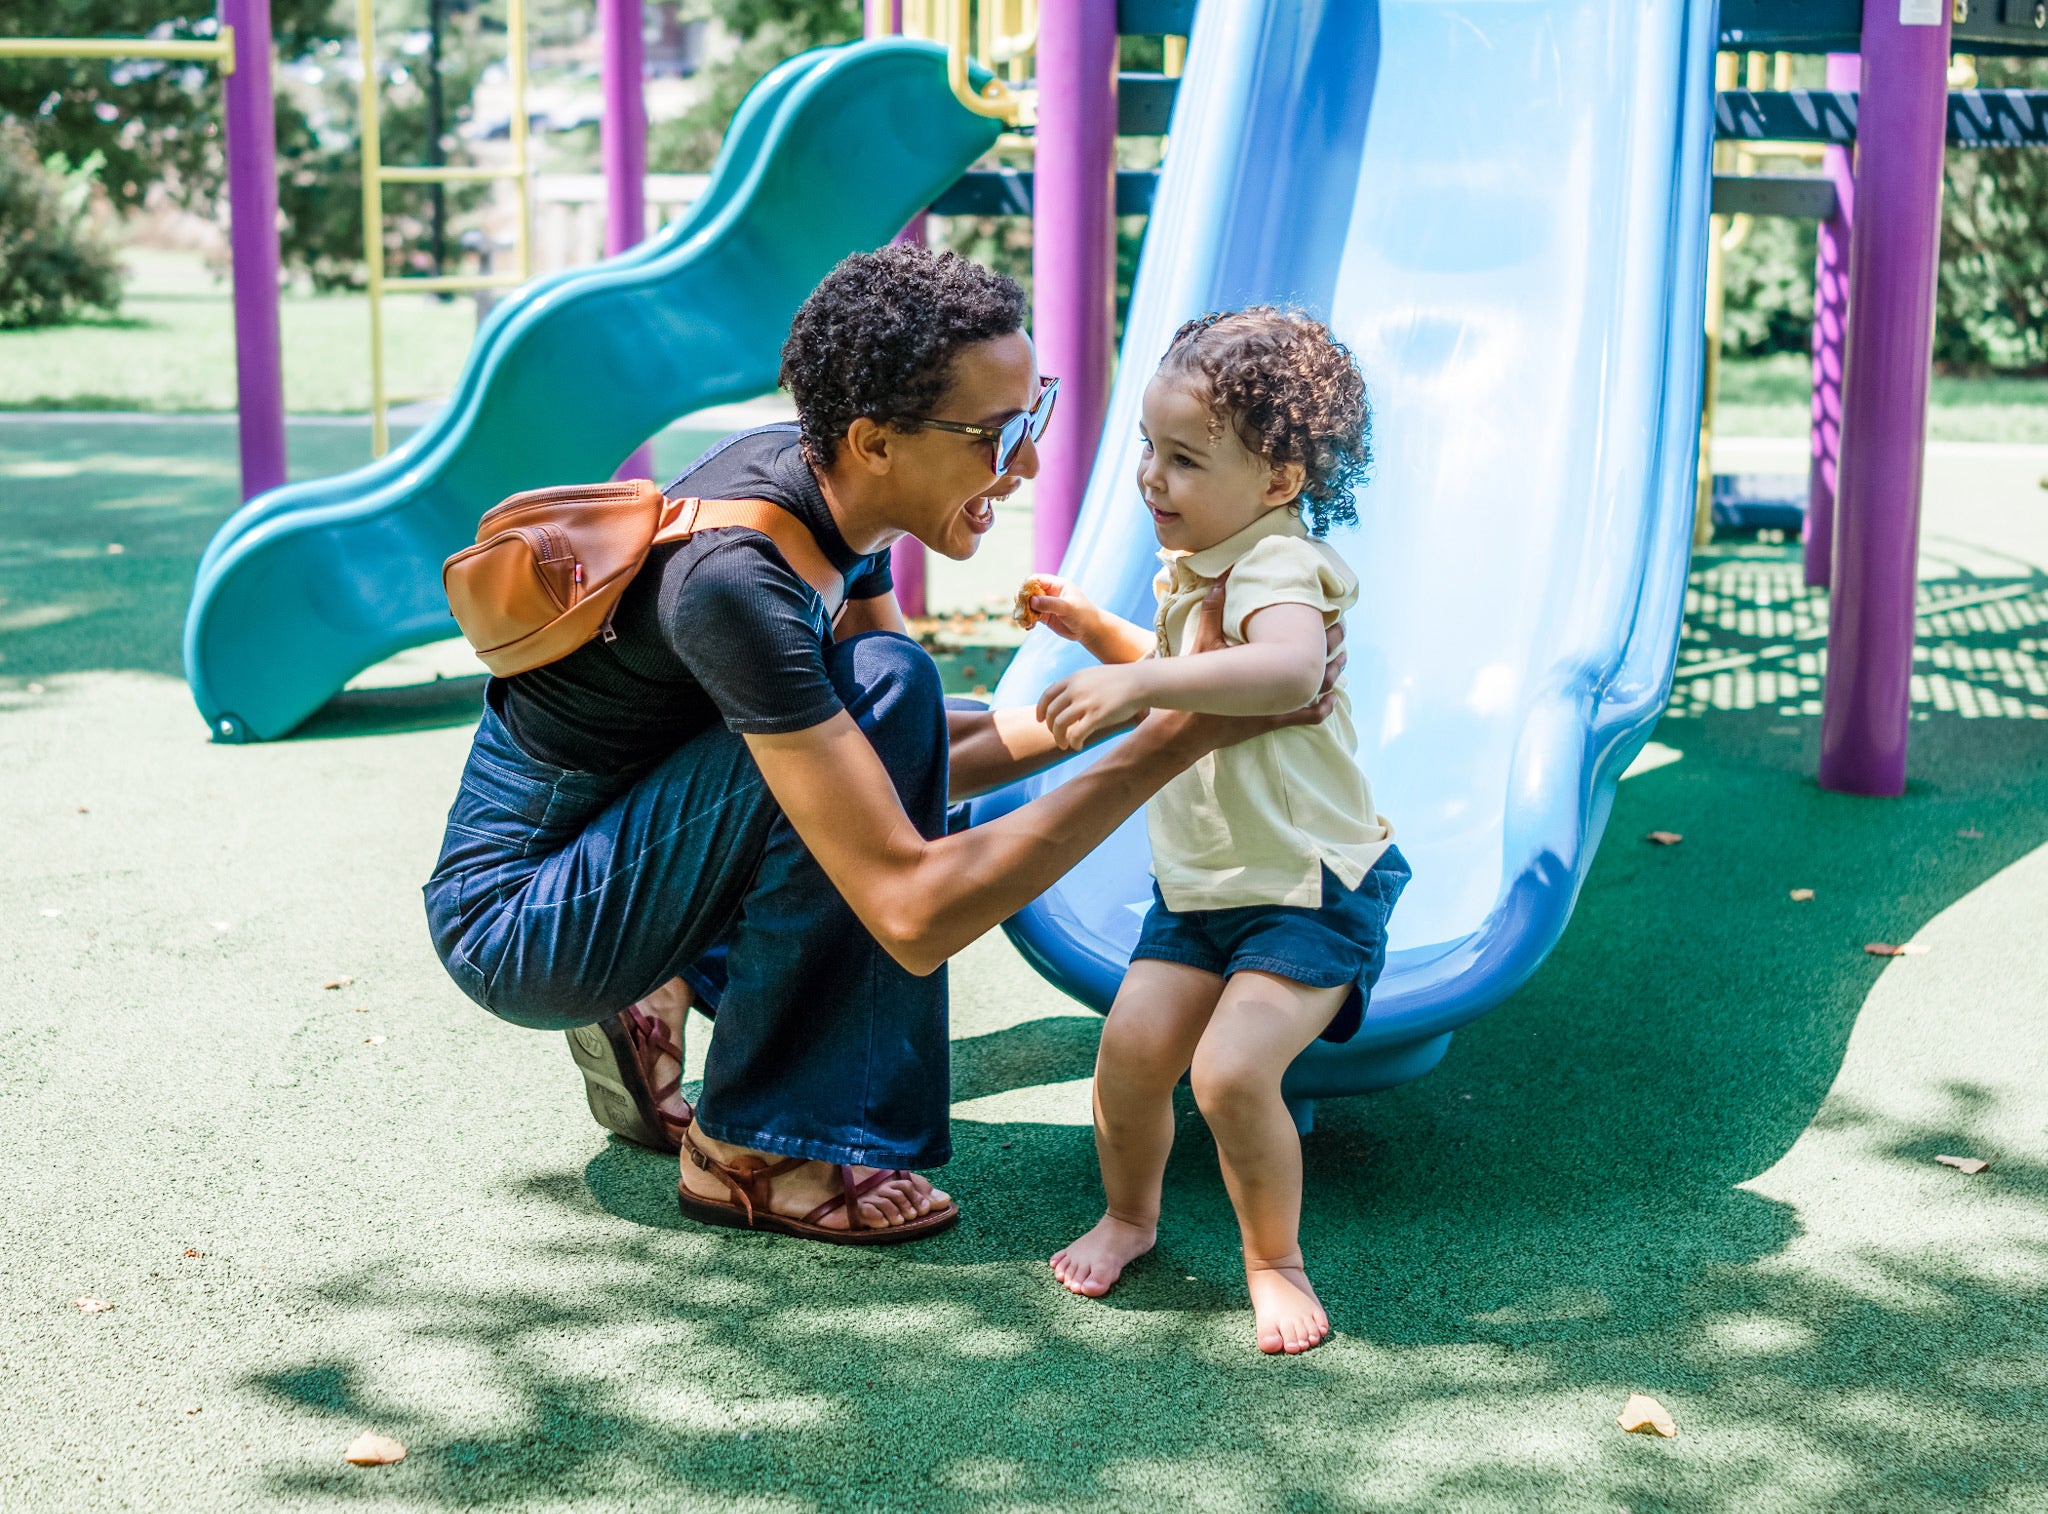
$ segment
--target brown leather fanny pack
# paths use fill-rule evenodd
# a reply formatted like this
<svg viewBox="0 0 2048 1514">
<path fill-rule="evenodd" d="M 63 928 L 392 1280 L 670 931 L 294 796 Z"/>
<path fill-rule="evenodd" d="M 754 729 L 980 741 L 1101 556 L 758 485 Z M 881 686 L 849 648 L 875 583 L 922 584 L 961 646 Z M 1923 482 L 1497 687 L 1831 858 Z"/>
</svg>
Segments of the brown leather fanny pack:
<svg viewBox="0 0 2048 1514">
<path fill-rule="evenodd" d="M 740 528 L 768 536 L 791 569 L 821 595 L 829 618 L 836 615 L 844 599 L 844 580 L 794 514 L 767 500 L 670 500 L 649 480 L 533 489 L 510 497 L 480 518 L 476 543 L 446 560 L 442 578 L 452 613 L 481 661 L 496 675 L 507 676 L 560 660 L 602 633 L 610 640 L 610 620 L 620 597 L 655 545 L 686 540 L 699 531 Z"/>
</svg>

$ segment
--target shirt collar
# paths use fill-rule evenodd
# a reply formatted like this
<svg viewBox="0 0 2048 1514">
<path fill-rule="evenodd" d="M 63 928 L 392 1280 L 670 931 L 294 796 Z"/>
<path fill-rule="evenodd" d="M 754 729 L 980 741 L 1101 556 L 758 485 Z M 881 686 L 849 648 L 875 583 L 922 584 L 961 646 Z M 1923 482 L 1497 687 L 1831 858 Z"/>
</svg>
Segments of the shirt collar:
<svg viewBox="0 0 2048 1514">
<path fill-rule="evenodd" d="M 862 554 L 856 553 L 845 540 L 828 505 L 802 445 L 798 426 L 788 426 L 791 442 L 774 456 L 770 464 L 771 474 L 783 489 L 785 498 L 776 503 L 785 503 L 810 532 L 835 569 L 844 574 L 862 560 Z"/>
<path fill-rule="evenodd" d="M 1292 505 L 1267 510 L 1235 534 L 1207 548 L 1192 553 L 1162 548 L 1159 559 L 1175 572 L 1176 577 L 1213 581 L 1233 566 L 1259 542 L 1271 536 L 1284 535 L 1306 539 L 1309 534 Z"/>
</svg>

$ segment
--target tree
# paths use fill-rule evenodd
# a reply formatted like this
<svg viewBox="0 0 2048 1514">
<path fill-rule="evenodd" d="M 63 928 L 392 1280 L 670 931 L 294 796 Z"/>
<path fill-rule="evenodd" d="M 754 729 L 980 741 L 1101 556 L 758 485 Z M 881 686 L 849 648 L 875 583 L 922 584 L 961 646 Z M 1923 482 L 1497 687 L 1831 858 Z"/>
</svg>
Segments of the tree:
<svg viewBox="0 0 2048 1514">
<path fill-rule="evenodd" d="M 2037 149 L 1951 150 L 1946 159 L 1935 360 L 1950 370 L 2048 371 L 2048 155 Z M 2030 60 L 1986 58 L 1979 60 L 1979 86 L 1986 88 L 2041 88 L 2048 80 L 2048 65 Z"/>
<path fill-rule="evenodd" d="M 212 205 L 221 183 L 220 92 L 215 70 L 203 65 L 70 59 L 0 60 L 0 113 L 22 123 L 39 158 L 60 154 L 75 164 L 98 154 L 103 162 L 102 181 L 114 205 L 124 211 L 140 208 L 152 189 L 162 184 L 180 203 L 203 208 Z M 212 38 L 216 27 L 214 0 L 8 0 L 0 9 L 0 36 L 129 37 L 186 40 Z M 333 32 L 329 17 L 334 0 L 272 0 L 272 23 L 280 57 L 293 59 Z"/>
<path fill-rule="evenodd" d="M 75 167 L 56 155 L 46 164 L 38 159 L 25 129 L 17 123 L 0 121 L 0 328 L 54 325 L 71 319 L 83 309 L 115 310 L 121 297 L 116 255 L 100 224 L 104 212 L 96 202 L 98 160 L 90 158 Z"/>
<path fill-rule="evenodd" d="M 862 34 L 862 14 L 857 0 L 710 0 L 709 12 L 740 44 L 732 57 L 705 69 L 700 76 L 706 87 L 703 98 L 681 116 L 651 125 L 649 137 L 649 165 L 657 172 L 702 172 L 714 162 L 730 120 L 749 90 L 780 61 L 812 48 L 850 41 Z"/>
<path fill-rule="evenodd" d="M 199 65 L 56 59 L 0 61 L 0 115 L 19 120 L 37 157 L 101 163 L 100 177 L 113 204 L 122 211 L 140 208 L 154 191 L 199 214 L 213 215 L 223 187 L 220 84 L 214 70 Z M 310 62 L 319 82 L 301 89 L 279 70 L 275 105 L 283 261 L 326 290 L 363 282 L 359 106 L 342 41 L 354 38 L 353 19 L 333 0 L 271 0 L 276 55 L 287 63 Z M 7 0 L 0 12 L 0 35 L 151 36 L 164 40 L 211 37 L 216 25 L 212 0 Z M 446 98 L 467 103 L 485 59 L 503 53 L 502 0 L 450 0 L 442 74 Z M 421 162 L 427 158 L 427 114 L 420 59 L 391 58 L 381 57 L 383 157 L 392 162 Z M 395 270 L 416 262 L 427 241 L 430 192 L 425 186 L 390 186 L 386 194 L 386 260 Z M 412 29 L 424 24 L 425 0 L 378 0 L 382 27 Z M 489 195 L 482 186 L 449 186 L 447 200 L 458 211 Z M 451 131 L 443 137 L 444 161 L 467 161 Z M 467 105 L 460 102 L 443 127 L 453 127 Z M 496 36 L 487 42 L 480 35 L 496 23 Z"/>
</svg>

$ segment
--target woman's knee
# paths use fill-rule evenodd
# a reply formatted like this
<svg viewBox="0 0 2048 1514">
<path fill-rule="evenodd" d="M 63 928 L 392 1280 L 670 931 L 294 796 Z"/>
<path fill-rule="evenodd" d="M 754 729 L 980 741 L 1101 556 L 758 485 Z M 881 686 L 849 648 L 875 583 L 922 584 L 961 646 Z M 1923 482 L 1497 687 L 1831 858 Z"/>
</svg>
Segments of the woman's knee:
<svg viewBox="0 0 2048 1514">
<path fill-rule="evenodd" d="M 844 705 L 880 756 L 913 819 L 928 838 L 942 834 L 949 749 L 940 675 L 930 655 L 908 637 L 890 632 L 869 632 L 834 645 L 827 660 L 828 672 Z"/>
<path fill-rule="evenodd" d="M 906 717 L 927 721 L 943 714 L 944 688 L 935 662 L 919 644 L 904 634 L 872 630 L 831 646 L 827 659 L 828 673 L 842 700 L 864 729 L 872 722 L 900 723 Z"/>
</svg>

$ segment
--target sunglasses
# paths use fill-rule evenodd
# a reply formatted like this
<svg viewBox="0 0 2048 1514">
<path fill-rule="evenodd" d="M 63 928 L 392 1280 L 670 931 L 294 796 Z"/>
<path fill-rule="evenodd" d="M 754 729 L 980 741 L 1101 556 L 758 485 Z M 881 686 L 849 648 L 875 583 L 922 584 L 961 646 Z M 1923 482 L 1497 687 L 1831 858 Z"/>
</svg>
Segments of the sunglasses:
<svg viewBox="0 0 2048 1514">
<path fill-rule="evenodd" d="M 1038 399 L 1029 409 L 1012 416 L 999 429 L 925 417 L 907 418 L 916 424 L 936 429 L 985 439 L 991 443 L 991 463 L 996 476 L 1006 473 L 1027 435 L 1035 443 L 1043 436 L 1052 414 L 1060 382 L 1057 377 L 1044 377 Z"/>
</svg>

